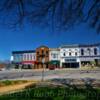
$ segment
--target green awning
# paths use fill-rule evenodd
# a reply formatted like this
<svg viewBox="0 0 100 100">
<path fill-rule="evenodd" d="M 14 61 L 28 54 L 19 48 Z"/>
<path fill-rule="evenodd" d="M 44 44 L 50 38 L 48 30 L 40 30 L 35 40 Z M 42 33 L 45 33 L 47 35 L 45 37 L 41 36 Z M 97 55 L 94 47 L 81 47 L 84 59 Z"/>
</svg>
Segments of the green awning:
<svg viewBox="0 0 100 100">
<path fill-rule="evenodd" d="M 54 65 L 58 64 L 59 66 L 60 62 L 59 60 L 53 60 L 49 62 L 49 64 L 53 64 Z"/>
</svg>

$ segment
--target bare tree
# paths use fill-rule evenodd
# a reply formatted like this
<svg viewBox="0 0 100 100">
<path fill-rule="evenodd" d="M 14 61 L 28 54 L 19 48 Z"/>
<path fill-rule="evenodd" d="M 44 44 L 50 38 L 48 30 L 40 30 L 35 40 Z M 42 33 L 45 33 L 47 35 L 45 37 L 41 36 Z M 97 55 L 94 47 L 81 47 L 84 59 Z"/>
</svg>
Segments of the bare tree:
<svg viewBox="0 0 100 100">
<path fill-rule="evenodd" d="M 13 25 L 16 26 L 24 24 L 27 21 L 33 24 L 35 23 L 45 25 L 52 25 L 52 28 L 66 29 L 73 26 L 74 24 L 81 23 L 86 23 L 90 25 L 91 27 L 96 29 L 99 34 L 100 30 L 100 0 L 1 0 L 0 3 L 0 20 L 3 20 L 3 23 L 5 20 L 5 23 L 9 23 L 9 25 Z"/>
</svg>

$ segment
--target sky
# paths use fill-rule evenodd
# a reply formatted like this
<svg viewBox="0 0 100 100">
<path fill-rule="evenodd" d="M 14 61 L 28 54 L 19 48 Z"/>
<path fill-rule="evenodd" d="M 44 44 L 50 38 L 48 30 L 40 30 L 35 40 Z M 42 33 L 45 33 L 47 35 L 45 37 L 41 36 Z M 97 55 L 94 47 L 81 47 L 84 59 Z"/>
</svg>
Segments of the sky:
<svg viewBox="0 0 100 100">
<path fill-rule="evenodd" d="M 100 43 L 100 34 L 97 34 L 94 29 L 89 28 L 86 24 L 81 24 L 76 26 L 75 26 L 72 28 L 71 28 L 68 30 L 62 32 L 56 31 L 55 32 L 50 29 L 51 28 L 47 28 L 43 29 L 45 28 L 35 27 L 36 26 L 32 27 L 30 25 L 19 30 L 10 29 L 6 27 L 1 25 L 0 28 L 0 60 L 9 60 L 11 56 L 12 51 L 27 50 L 34 50 L 38 47 L 42 45 L 45 45 L 51 48 L 56 48 L 62 45 L 73 44 L 89 44 Z"/>
<path fill-rule="evenodd" d="M 58 31 L 52 31 L 52 29 L 50 27 L 42 28 L 39 26 L 35 26 L 35 22 L 34 25 L 31 26 L 30 24 L 24 25 L 26 26 L 19 30 L 8 28 L 7 26 L 0 24 L 0 61 L 3 60 L 9 60 L 11 56 L 12 51 L 29 50 L 34 50 L 38 47 L 42 45 L 45 45 L 51 48 L 56 48 L 62 45 L 73 44 L 89 44 L 100 43 L 100 34 L 97 34 L 95 30 L 91 28 L 86 24 L 80 24 L 76 25 L 73 27 L 65 31 L 60 32 Z M 13 19 L 15 17 L 11 15 Z M 86 8 L 87 9 L 86 7 L 84 11 L 86 12 Z M 2 14 L 0 17 L 3 17 Z M 91 4 L 86 3 L 89 5 Z M 1 2 L 0 2 L 1 4 L 3 3 Z M 4 14 L 4 13 L 5 12 L 1 13 Z M 88 5 L 87 7 L 89 7 Z"/>
</svg>

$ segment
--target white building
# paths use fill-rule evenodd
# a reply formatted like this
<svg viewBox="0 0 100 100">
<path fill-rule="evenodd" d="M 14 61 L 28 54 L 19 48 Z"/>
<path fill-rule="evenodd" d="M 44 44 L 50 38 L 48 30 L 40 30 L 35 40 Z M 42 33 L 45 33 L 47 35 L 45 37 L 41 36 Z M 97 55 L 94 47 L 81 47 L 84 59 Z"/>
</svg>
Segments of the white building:
<svg viewBox="0 0 100 100">
<path fill-rule="evenodd" d="M 53 48 L 49 50 L 49 60 L 51 61 L 54 60 L 52 61 L 56 60 L 60 60 L 60 50 L 56 48 Z"/>
<path fill-rule="evenodd" d="M 94 63 L 98 64 L 98 60 L 100 60 L 100 55 L 99 44 L 95 44 L 91 45 L 65 45 L 60 47 L 60 66 L 65 68 L 69 67 L 70 68 L 78 68 L 84 65 L 91 64 L 91 62 L 96 62 Z"/>
<path fill-rule="evenodd" d="M 57 67 L 61 66 L 60 65 L 60 49 L 56 48 L 52 48 L 50 49 L 49 50 L 49 60 L 51 63 L 52 64 L 56 66 Z"/>
</svg>

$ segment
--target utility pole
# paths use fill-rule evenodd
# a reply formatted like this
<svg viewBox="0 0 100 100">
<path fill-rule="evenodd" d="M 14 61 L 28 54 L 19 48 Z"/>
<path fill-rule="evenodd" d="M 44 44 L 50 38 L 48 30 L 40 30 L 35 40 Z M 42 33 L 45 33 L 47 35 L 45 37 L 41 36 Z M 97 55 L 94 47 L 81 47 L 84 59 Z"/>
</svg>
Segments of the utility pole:
<svg viewBox="0 0 100 100">
<path fill-rule="evenodd" d="M 43 83 L 44 79 L 44 68 L 45 58 L 43 56 L 42 63 L 43 68 L 42 73 L 42 80 L 41 80 Z"/>
</svg>

